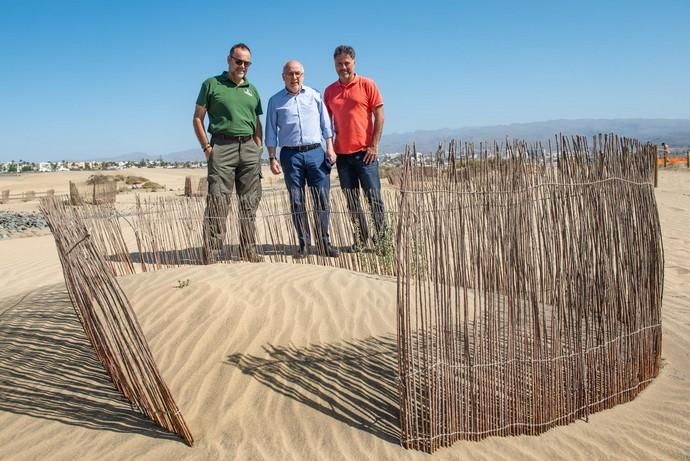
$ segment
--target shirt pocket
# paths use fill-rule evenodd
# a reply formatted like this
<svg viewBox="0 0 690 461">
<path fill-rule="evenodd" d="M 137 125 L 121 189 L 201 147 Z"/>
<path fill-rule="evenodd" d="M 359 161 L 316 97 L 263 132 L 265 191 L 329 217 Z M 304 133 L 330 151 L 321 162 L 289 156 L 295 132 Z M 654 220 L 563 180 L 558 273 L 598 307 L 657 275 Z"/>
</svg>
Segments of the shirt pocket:
<svg viewBox="0 0 690 461">
<path fill-rule="evenodd" d="M 296 111 L 294 108 L 286 107 L 279 107 L 276 111 L 277 124 L 279 128 L 284 128 L 293 126 L 298 123 L 298 116 Z"/>
<path fill-rule="evenodd" d="M 314 120 L 318 121 L 320 120 L 320 116 L 318 108 L 319 106 L 319 101 L 316 97 L 312 97 L 304 100 L 299 100 L 299 110 L 301 115 L 303 119 L 314 121 Z"/>
</svg>

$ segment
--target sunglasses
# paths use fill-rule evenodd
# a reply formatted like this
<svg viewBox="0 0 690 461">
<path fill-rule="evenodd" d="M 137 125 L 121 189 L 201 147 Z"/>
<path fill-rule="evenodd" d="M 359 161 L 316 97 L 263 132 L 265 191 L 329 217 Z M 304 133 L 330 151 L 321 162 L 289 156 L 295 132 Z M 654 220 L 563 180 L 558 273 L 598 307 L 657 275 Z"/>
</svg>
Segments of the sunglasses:
<svg viewBox="0 0 690 461">
<path fill-rule="evenodd" d="M 231 56 L 234 61 L 236 65 L 240 66 L 243 65 L 247 67 L 251 66 L 252 63 L 249 61 L 247 61 Z"/>
</svg>

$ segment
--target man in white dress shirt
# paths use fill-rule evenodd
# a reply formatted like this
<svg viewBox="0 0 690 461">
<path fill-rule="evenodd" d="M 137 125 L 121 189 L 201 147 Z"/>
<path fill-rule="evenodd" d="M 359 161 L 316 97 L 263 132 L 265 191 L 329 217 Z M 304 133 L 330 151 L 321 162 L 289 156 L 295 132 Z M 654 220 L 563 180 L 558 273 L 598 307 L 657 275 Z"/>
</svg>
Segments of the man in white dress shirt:
<svg viewBox="0 0 690 461">
<path fill-rule="evenodd" d="M 311 237 L 306 210 L 306 195 L 305 186 L 309 186 L 313 200 L 314 222 L 317 234 L 316 252 L 322 256 L 335 257 L 339 256 L 339 251 L 331 245 L 329 231 L 329 197 L 331 169 L 337 158 L 333 148 L 331 123 L 320 93 L 313 89 L 304 85 L 304 68 L 298 61 L 292 60 L 284 64 L 282 78 L 286 86 L 270 98 L 267 109 L 265 143 L 268 148 L 271 170 L 276 175 L 283 172 L 290 197 L 292 217 L 299 241 L 299 249 L 295 257 L 305 257 L 309 252 Z M 281 149 L 279 160 L 276 154 L 278 145 Z M 322 146 L 322 140 L 326 146 L 325 152 Z"/>
</svg>

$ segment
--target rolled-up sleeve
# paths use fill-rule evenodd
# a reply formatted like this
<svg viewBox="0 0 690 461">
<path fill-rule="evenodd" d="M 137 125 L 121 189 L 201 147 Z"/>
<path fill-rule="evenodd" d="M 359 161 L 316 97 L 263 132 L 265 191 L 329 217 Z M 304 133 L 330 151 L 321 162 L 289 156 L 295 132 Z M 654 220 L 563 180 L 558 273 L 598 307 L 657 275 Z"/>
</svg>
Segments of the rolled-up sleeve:
<svg viewBox="0 0 690 461">
<path fill-rule="evenodd" d="M 320 118 L 321 133 L 324 140 L 331 138 L 333 136 L 330 118 L 322 99 L 320 94 L 316 97 Z"/>
<path fill-rule="evenodd" d="M 269 99 L 267 109 L 266 120 L 265 137 L 264 141 L 267 147 L 275 148 L 278 144 L 277 112 L 275 109 L 275 101 L 273 97 Z"/>
</svg>

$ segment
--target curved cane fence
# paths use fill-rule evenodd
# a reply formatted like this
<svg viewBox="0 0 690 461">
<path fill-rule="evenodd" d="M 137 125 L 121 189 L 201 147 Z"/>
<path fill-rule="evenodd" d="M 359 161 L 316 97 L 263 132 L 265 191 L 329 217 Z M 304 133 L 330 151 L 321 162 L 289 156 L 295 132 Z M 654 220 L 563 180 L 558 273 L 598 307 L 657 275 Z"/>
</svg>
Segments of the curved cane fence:
<svg viewBox="0 0 690 461">
<path fill-rule="evenodd" d="M 448 157 L 440 158 L 427 175 L 409 155 L 403 170 L 397 226 L 399 371 L 401 386 L 401 440 L 404 446 L 430 452 L 459 440 L 476 440 L 493 435 L 536 434 L 634 398 L 658 374 L 661 345 L 661 305 L 663 281 L 663 256 L 660 227 L 653 191 L 651 161 L 655 148 L 612 136 L 596 138 L 590 149 L 583 138 L 561 139 L 557 147 L 558 156 L 547 159 L 543 150 L 520 143 L 476 151 L 470 146 L 451 145 Z"/>
<path fill-rule="evenodd" d="M 167 386 L 161 376 L 129 301 L 114 277 L 95 241 L 103 239 L 103 235 L 93 238 L 103 227 L 87 230 L 83 220 L 73 207 L 68 205 L 68 197 L 42 199 L 41 208 L 47 218 L 49 226 L 54 236 L 68 291 L 77 314 L 96 355 L 120 393 L 144 414 L 161 427 L 179 435 L 190 446 L 193 442 L 193 438 Z"/>
</svg>

